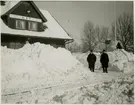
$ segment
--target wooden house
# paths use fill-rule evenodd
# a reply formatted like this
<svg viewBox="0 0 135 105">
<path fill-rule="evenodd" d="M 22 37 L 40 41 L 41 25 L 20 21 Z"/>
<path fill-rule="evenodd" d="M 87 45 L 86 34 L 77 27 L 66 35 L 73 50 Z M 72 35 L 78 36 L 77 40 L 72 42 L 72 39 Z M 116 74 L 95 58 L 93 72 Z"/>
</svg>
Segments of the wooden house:
<svg viewBox="0 0 135 105">
<path fill-rule="evenodd" d="M 55 20 L 49 12 L 45 10 L 41 10 L 37 7 L 33 1 L 9 1 L 4 4 L 6 5 L 1 5 L 1 17 L 0 21 L 1 25 L 1 45 L 3 46 L 7 46 L 8 48 L 12 48 L 17 49 L 15 48 L 20 48 L 27 42 L 32 43 L 39 42 L 52 45 L 56 47 L 60 47 L 58 46 L 64 47 L 66 43 L 67 42 L 71 40 L 72 40 L 72 38 L 68 36 L 67 32 L 65 31 L 63 27 L 61 27 L 59 23 Z"/>
</svg>

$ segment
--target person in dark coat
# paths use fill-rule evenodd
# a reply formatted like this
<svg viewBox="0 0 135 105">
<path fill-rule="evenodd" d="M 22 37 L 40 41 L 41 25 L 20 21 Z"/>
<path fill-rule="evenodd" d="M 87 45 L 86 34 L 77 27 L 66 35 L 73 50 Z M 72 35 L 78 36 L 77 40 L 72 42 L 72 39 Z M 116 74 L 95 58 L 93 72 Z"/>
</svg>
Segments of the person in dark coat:
<svg viewBox="0 0 135 105">
<path fill-rule="evenodd" d="M 108 68 L 109 58 L 107 52 L 106 54 L 104 49 L 102 55 L 101 53 L 100 61 L 102 65 L 103 71 L 103 73 L 108 73 L 107 68 Z"/>
<path fill-rule="evenodd" d="M 91 50 L 89 55 L 88 55 L 87 59 L 89 66 L 90 69 L 93 73 L 94 71 L 96 59 L 96 57 L 93 53 L 93 50 Z"/>
<path fill-rule="evenodd" d="M 122 49 L 122 47 L 120 43 L 118 41 L 116 48 L 118 49 Z"/>
</svg>

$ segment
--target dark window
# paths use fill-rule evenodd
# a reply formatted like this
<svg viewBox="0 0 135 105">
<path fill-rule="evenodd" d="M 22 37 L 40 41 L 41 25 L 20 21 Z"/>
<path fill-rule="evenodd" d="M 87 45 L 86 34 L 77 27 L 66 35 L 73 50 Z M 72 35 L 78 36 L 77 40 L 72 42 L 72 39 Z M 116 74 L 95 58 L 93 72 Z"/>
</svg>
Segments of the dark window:
<svg viewBox="0 0 135 105">
<path fill-rule="evenodd" d="M 34 31 L 38 30 L 37 29 L 37 23 L 35 22 L 28 22 L 28 29 Z"/>
<path fill-rule="evenodd" d="M 16 28 L 19 29 L 26 29 L 26 22 L 21 20 L 16 20 Z"/>
</svg>

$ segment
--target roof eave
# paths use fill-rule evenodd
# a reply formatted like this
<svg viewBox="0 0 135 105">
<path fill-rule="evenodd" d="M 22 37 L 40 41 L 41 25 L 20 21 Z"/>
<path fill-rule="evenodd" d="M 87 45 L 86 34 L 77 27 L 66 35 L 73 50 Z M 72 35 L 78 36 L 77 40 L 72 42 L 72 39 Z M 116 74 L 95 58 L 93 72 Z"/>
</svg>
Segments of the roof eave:
<svg viewBox="0 0 135 105">
<path fill-rule="evenodd" d="M 17 35 L 9 33 L 0 33 L 2 34 L 15 36 L 25 37 L 38 38 L 43 38 L 50 39 L 63 40 L 69 40 L 67 41 L 72 40 L 74 39 L 62 38 L 57 38 L 53 37 L 55 38 L 51 37 L 46 37 L 44 36 L 45 37 L 41 36 L 36 35 L 38 36 L 25 35 L 17 34 Z"/>
</svg>

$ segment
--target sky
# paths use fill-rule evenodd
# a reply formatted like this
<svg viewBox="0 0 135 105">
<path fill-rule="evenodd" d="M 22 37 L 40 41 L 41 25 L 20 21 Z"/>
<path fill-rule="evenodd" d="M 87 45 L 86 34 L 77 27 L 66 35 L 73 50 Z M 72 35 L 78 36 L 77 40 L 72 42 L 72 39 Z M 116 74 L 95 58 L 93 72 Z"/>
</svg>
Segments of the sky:
<svg viewBox="0 0 135 105">
<path fill-rule="evenodd" d="M 51 14 L 59 23 L 70 35 L 77 40 L 80 40 L 80 37 L 83 33 L 83 29 L 84 25 L 88 20 L 92 22 L 93 22 L 94 25 L 104 26 L 109 28 L 110 29 L 112 23 L 115 19 L 115 17 L 118 18 L 123 12 L 128 13 L 133 15 L 133 2 L 131 1 L 93 1 L 34 1 L 37 6 L 42 9 L 44 9 L 50 12 Z"/>
</svg>

